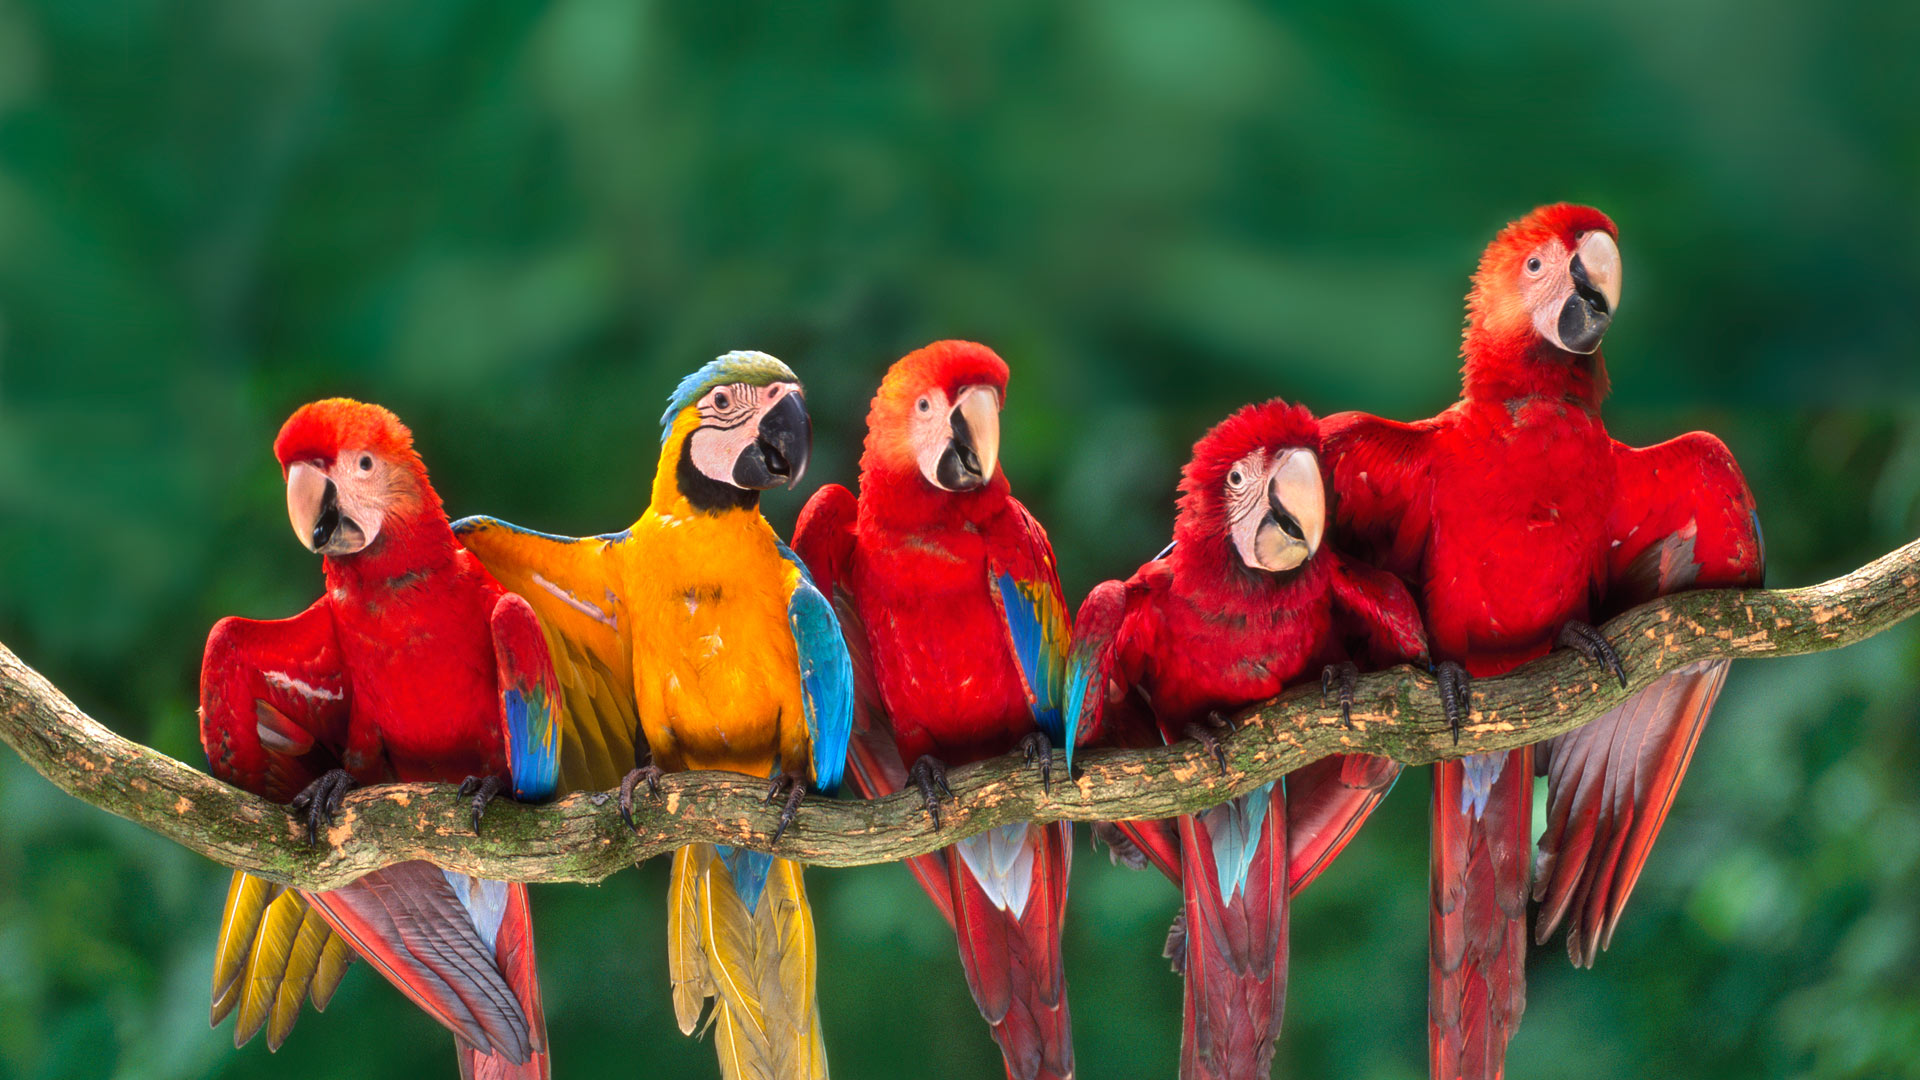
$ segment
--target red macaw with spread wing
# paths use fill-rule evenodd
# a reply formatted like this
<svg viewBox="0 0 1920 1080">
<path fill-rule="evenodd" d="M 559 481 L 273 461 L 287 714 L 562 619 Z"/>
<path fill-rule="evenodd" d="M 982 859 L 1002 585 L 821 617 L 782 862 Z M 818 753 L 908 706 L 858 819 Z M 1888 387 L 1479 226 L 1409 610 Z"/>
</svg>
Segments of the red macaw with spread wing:
<svg viewBox="0 0 1920 1080">
<path fill-rule="evenodd" d="M 477 830 L 484 805 L 503 791 L 530 801 L 552 793 L 559 759 L 559 690 L 539 623 L 525 600 L 504 591 L 456 540 L 407 430 L 392 413 L 377 406 L 335 398 L 304 406 L 285 423 L 274 448 L 285 474 L 290 521 L 303 544 L 323 557 L 326 592 L 306 612 L 278 621 L 223 618 L 208 637 L 201 680 L 201 737 L 214 776 L 295 808 L 316 841 L 354 785 L 398 781 L 463 782 Z M 236 1047 L 266 1026 L 269 1048 L 278 1049 L 306 1000 L 323 1009 L 356 952 L 455 1035 L 463 1077 L 546 1078 L 548 1058 L 526 886 L 454 874 L 424 862 L 406 862 L 374 872 L 340 889 L 314 893 L 284 888 L 236 871 L 223 917 L 214 975 L 213 1022 L 236 1010 Z"/>
<path fill-rule="evenodd" d="M 1557 203 L 1536 210 L 1503 230 L 1483 255 L 1468 302 L 1461 400 L 1435 418 L 1406 425 L 1352 412 L 1323 421 L 1326 464 L 1336 498 L 1335 536 L 1411 582 L 1420 596 L 1451 718 L 1465 718 L 1469 679 L 1500 674 L 1561 644 L 1575 648 L 1626 683 L 1617 654 L 1591 624 L 1659 594 L 1690 588 L 1759 585 L 1764 555 L 1753 497 L 1725 445 L 1698 432 L 1641 450 L 1610 438 L 1599 415 L 1608 380 L 1599 345 L 1619 303 L 1622 266 L 1615 225 L 1596 209 Z M 1586 967 L 1607 943 L 1665 817 L 1729 664 L 1715 659 L 1673 671 L 1583 728 L 1535 747 L 1436 766 L 1431 865 L 1430 1060 L 1434 1078 L 1478 1080 L 1503 1074 L 1505 1048 L 1523 1010 L 1532 787 L 1536 772 L 1548 777 L 1547 826 L 1532 875 L 1539 943 L 1565 921 L 1572 961 Z"/>
</svg>

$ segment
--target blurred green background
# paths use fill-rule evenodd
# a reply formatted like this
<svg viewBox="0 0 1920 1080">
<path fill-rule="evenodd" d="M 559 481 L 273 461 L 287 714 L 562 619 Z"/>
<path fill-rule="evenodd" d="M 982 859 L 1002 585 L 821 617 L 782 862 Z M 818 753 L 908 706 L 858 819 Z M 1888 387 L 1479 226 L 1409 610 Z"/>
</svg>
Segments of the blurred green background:
<svg viewBox="0 0 1920 1080">
<path fill-rule="evenodd" d="M 1004 463 L 1055 538 L 1070 600 L 1149 557 L 1166 538 L 1176 471 L 1193 437 L 1235 405 L 1279 392 L 1316 407 L 1424 417 L 1453 399 L 1462 294 L 1478 251 L 1499 225 L 1544 200 L 1588 200 L 1616 216 L 1628 267 L 1626 308 L 1609 338 L 1615 433 L 1641 443 L 1704 426 L 1728 439 L 1759 496 L 1777 584 L 1821 580 L 1913 537 L 1920 517 L 1920 124 L 1920 6 L 1749 0 L 1588 4 L 1359 0 L 1322 13 L 1287 13 L 1231 0 L 812 4 L 307 0 L 0 0 L 0 638 L 118 730 L 196 763 L 195 680 L 203 633 L 220 614 L 287 615 L 316 593 L 318 566 L 288 537 L 270 438 L 295 404 L 339 392 L 386 402 L 411 423 L 449 506 L 575 534 L 624 526 L 643 505 L 661 402 L 678 375 L 731 347 L 774 351 L 806 377 L 818 432 L 810 483 L 851 480 L 867 399 L 888 361 L 937 336 L 986 340 L 1014 365 Z M 1920 649 L 1897 631 L 1843 653 L 1738 668 L 1612 950 L 1592 972 L 1572 972 L 1557 943 L 1537 951 L 1512 1074 L 1527 1077 L 1920 1077 Z M 274 1056 L 204 1022 L 223 870 L 57 792 L 0 751 L 0 1077 L 451 1076 L 450 1040 L 365 967 Z M 1305 1077 L 1423 1076 L 1426 776 L 1415 774 L 1297 910 L 1290 1005 L 1277 1072 Z M 840 1077 L 990 1078 L 998 1058 L 965 992 L 949 934 L 898 866 L 813 873 L 829 1049 Z M 666 998 L 660 861 L 595 887 L 537 886 L 541 958 L 558 1075 L 714 1076 L 712 1048 L 677 1035 Z M 1179 983 L 1157 956 L 1175 893 L 1082 849 L 1066 943 L 1083 1077 L 1168 1077 L 1176 1059 Z M 783 530 L 806 492 L 767 500 Z"/>
</svg>

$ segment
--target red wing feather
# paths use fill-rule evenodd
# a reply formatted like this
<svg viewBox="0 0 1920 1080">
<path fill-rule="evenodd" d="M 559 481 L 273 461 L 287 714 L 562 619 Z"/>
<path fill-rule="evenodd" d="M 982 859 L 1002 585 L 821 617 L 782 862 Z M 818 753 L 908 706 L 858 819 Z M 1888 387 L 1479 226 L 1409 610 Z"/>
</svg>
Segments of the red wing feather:
<svg viewBox="0 0 1920 1080">
<path fill-rule="evenodd" d="M 324 598 L 288 620 L 260 621 L 231 617 L 218 621 L 208 637 L 201 674 L 200 733 L 211 773 L 222 780 L 279 802 L 286 802 L 329 768 L 335 767 L 346 740 L 350 689 L 338 647 L 330 610 Z"/>
<path fill-rule="evenodd" d="M 425 862 L 407 862 L 375 871 L 338 890 L 307 895 L 329 924 L 415 1003 L 483 1056 L 497 1056 L 522 1065 L 545 1053 L 545 1034 L 528 1019 L 539 1016 L 538 990 L 532 974 L 531 930 L 526 921 L 525 886 L 510 886 L 494 949 L 489 947 L 443 871 Z M 503 974 L 502 957 L 509 961 Z"/>
<path fill-rule="evenodd" d="M 1367 755 L 1331 755 L 1291 773 L 1286 778 L 1288 830 L 1288 872 L 1291 890 L 1295 895 L 1304 889 L 1340 854 L 1395 783 L 1403 767 L 1395 760 Z"/>
</svg>

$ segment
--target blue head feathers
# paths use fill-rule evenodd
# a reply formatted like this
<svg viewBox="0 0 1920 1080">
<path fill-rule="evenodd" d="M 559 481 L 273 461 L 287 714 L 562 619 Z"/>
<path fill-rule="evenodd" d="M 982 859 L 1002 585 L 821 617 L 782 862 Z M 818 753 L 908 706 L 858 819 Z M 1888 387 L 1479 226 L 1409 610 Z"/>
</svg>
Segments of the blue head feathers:
<svg viewBox="0 0 1920 1080">
<path fill-rule="evenodd" d="M 696 402 L 714 387 L 732 383 L 743 383 L 756 386 L 765 386 L 775 382 L 799 382 L 798 377 L 784 362 L 764 352 L 744 350 L 724 354 L 685 377 L 671 394 L 662 420 L 664 445 L 678 414 Z"/>
</svg>

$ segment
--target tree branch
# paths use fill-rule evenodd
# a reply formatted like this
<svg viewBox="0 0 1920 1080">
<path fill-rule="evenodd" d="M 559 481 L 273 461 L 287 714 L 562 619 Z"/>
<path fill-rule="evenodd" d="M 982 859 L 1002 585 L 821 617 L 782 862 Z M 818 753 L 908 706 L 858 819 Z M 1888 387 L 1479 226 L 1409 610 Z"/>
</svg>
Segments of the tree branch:
<svg viewBox="0 0 1920 1080">
<path fill-rule="evenodd" d="M 1503 677 L 1475 681 L 1471 717 L 1455 746 L 1430 675 L 1405 666 L 1361 678 L 1350 731 L 1309 686 L 1247 713 L 1241 732 L 1224 742 L 1229 768 L 1222 773 L 1194 742 L 1146 751 L 1091 751 L 1078 756 L 1085 770 L 1078 782 L 1056 781 L 1049 796 L 1032 769 L 1013 755 L 954 770 L 949 778 L 958 802 L 942 809 L 943 827 L 935 832 L 911 791 L 872 801 L 809 799 L 777 848 L 782 856 L 819 865 L 844 866 L 898 860 L 1010 822 L 1168 817 L 1210 806 L 1335 752 L 1368 752 L 1416 764 L 1536 743 L 1589 721 L 1665 672 L 1702 658 L 1790 656 L 1844 647 L 1880 632 L 1920 610 L 1920 540 L 1845 576 L 1801 590 L 1707 590 L 1664 598 L 1630 611 L 1604 627 L 1630 672 L 1629 691 L 1603 678 L 1578 655 L 1562 649 Z M 467 825 L 467 805 L 448 785 L 387 785 L 354 792 L 323 847 L 310 850 L 287 810 L 120 736 L 92 719 L 0 644 L 0 736 L 41 774 L 75 797 L 135 822 L 221 863 L 306 889 L 334 888 L 380 866 L 416 858 L 484 877 L 523 881 L 598 881 L 638 861 L 699 840 L 766 850 L 778 808 L 761 800 L 766 781 L 725 773 L 680 773 L 665 778 L 659 797 L 636 799 L 635 832 L 626 829 L 608 793 L 580 793 L 542 807 L 495 804 L 476 838 Z"/>
</svg>

